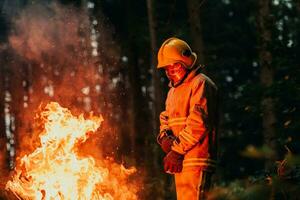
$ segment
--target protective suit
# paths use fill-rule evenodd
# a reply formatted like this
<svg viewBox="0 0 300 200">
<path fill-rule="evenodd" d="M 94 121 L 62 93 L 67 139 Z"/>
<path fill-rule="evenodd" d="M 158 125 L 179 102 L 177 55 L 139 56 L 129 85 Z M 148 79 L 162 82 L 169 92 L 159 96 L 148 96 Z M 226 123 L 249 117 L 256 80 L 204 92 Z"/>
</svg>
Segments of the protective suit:
<svg viewBox="0 0 300 200">
<path fill-rule="evenodd" d="M 182 156 L 182 169 L 179 173 L 175 173 L 176 192 L 178 200 L 195 200 L 203 199 L 210 186 L 211 175 L 215 171 L 217 156 L 217 125 L 218 121 L 217 98 L 217 88 L 213 81 L 205 75 L 201 73 L 201 67 L 187 66 L 188 73 L 181 83 L 175 86 L 171 82 L 169 91 L 167 97 L 165 110 L 160 115 L 160 133 L 157 138 L 159 144 L 166 137 L 166 133 L 171 132 L 175 139 L 170 146 L 171 151 L 176 153 Z M 176 38 L 172 38 L 168 40 L 176 49 L 176 40 L 182 41 Z M 191 60 L 187 62 L 194 64 L 197 57 L 192 56 L 194 53 L 189 53 Z M 176 62 L 182 62 L 186 65 L 185 61 L 176 58 Z M 160 50 L 160 52 L 164 46 L 169 43 L 164 43 Z M 179 52 L 183 49 L 181 45 Z M 165 52 L 165 56 L 170 55 Z"/>
</svg>

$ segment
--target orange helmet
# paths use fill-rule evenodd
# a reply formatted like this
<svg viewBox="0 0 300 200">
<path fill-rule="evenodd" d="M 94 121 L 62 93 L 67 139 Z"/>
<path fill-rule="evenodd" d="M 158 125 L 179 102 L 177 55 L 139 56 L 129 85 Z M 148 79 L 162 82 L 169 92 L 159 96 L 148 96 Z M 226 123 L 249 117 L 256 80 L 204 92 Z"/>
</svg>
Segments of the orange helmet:
<svg viewBox="0 0 300 200">
<path fill-rule="evenodd" d="M 178 62 L 183 64 L 187 69 L 191 69 L 195 64 L 197 57 L 196 53 L 192 52 L 192 51 L 189 45 L 184 41 L 180 39 L 173 37 L 168 39 L 161 45 L 161 46 L 158 52 L 158 63 L 157 68 L 159 69 Z"/>
</svg>

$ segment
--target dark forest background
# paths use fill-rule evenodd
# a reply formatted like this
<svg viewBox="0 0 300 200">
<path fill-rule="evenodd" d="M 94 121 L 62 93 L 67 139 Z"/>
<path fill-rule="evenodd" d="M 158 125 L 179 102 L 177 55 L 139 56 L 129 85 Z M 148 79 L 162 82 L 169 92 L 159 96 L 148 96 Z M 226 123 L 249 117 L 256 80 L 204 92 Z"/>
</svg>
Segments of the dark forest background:
<svg viewBox="0 0 300 200">
<path fill-rule="evenodd" d="M 33 147 L 34 129 L 33 121 L 34 115 L 40 104 L 56 101 L 76 113 L 93 111 L 102 114 L 105 120 L 102 130 L 104 136 L 92 142 L 102 147 L 101 156 L 111 156 L 128 166 L 136 166 L 144 178 L 140 198 L 145 199 L 174 199 L 175 191 L 172 178 L 163 172 L 162 162 L 163 154 L 156 142 L 156 136 L 158 132 L 158 116 L 164 107 L 164 102 L 168 88 L 168 83 L 163 71 L 156 71 L 156 53 L 161 43 L 166 39 L 173 36 L 186 40 L 197 54 L 199 63 L 205 66 L 204 72 L 216 82 L 220 91 L 220 111 L 219 146 L 220 152 L 219 167 L 213 181 L 212 199 L 299 199 L 300 161 L 299 157 L 300 145 L 300 46 L 300 0 L 164 0 L 64 0 L 60 1 L 0 0 L 0 110 L 1 186 L 3 186 L 15 164 L 16 157 L 31 151 Z"/>
</svg>

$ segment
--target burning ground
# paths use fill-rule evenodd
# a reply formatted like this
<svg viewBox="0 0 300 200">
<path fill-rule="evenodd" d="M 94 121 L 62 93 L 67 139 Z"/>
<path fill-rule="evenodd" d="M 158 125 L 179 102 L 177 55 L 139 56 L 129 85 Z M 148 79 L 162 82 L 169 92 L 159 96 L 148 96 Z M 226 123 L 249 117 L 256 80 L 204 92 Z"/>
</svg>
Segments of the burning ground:
<svg viewBox="0 0 300 200">
<path fill-rule="evenodd" d="M 21 158 L 19 165 L 15 168 L 15 173 L 11 180 L 6 184 L 6 189 L 14 193 L 20 199 L 94 199 L 108 200 L 113 199 L 128 199 L 132 200 L 137 199 L 137 186 L 127 183 L 128 176 L 135 172 L 134 168 L 130 169 L 126 169 L 121 165 L 116 164 L 112 162 L 97 160 L 90 156 L 79 156 L 79 149 L 76 148 L 78 143 L 84 143 L 88 137 L 98 129 L 103 118 L 91 115 L 86 119 L 81 115 L 77 117 L 73 116 L 68 109 L 62 107 L 57 103 L 51 102 L 45 108 L 38 116 L 43 123 L 44 129 L 40 134 L 40 140 L 41 146 L 36 149 L 32 153 Z"/>
</svg>

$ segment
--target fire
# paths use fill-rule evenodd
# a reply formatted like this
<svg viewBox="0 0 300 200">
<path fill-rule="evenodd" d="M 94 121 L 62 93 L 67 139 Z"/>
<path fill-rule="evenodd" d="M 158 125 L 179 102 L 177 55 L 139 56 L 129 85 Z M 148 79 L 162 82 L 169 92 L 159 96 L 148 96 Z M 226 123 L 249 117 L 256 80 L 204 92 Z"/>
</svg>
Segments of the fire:
<svg viewBox="0 0 300 200">
<path fill-rule="evenodd" d="M 84 157 L 78 155 L 78 144 L 85 142 L 90 135 L 96 132 L 104 118 L 91 115 L 87 120 L 81 115 L 77 117 L 72 115 L 70 111 L 66 108 L 61 107 L 58 103 L 52 102 L 47 105 L 41 115 L 44 125 L 44 129 L 40 134 L 40 147 L 36 148 L 34 152 L 21 158 L 20 163 L 16 168 L 12 180 L 8 181 L 6 185 L 6 189 L 11 191 L 18 199 L 47 200 L 57 199 L 72 200 L 80 199 L 91 200 L 108 200 L 117 199 L 132 200 L 137 199 L 137 187 L 126 183 L 128 176 L 135 172 L 135 168 L 130 169 L 126 169 L 121 165 L 108 161 L 97 160 L 90 156 Z"/>
</svg>

